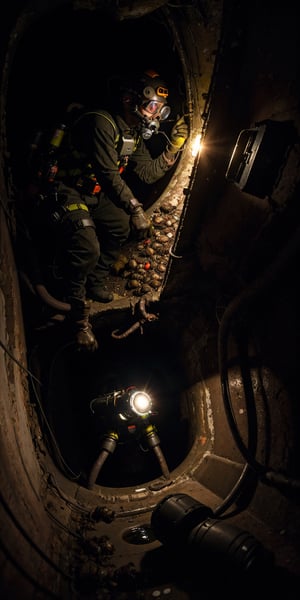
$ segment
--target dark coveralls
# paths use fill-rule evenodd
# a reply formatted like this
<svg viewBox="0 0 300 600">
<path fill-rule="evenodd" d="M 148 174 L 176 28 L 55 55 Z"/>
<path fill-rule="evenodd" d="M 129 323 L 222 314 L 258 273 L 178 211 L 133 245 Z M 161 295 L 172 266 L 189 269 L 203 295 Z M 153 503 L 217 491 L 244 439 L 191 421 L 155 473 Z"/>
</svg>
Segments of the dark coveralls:
<svg viewBox="0 0 300 600">
<path fill-rule="evenodd" d="M 153 159 L 141 136 L 133 130 L 129 130 L 128 126 L 120 116 L 112 116 L 104 111 L 100 110 L 85 114 L 71 130 L 71 138 L 72 149 L 66 155 L 67 166 L 63 164 L 56 181 L 57 200 L 63 211 L 56 229 L 60 239 L 65 301 L 72 303 L 73 299 L 85 299 L 91 292 L 103 287 L 103 281 L 130 233 L 130 201 L 134 196 L 131 190 L 123 179 L 119 169 L 123 162 L 130 162 L 132 169 L 142 182 L 151 184 L 162 178 L 174 163 L 166 159 L 163 153 Z M 83 158 L 101 187 L 101 191 L 94 194 L 85 192 L 84 185 L 80 188 L 74 160 L 81 171 Z M 130 133 L 134 138 L 134 151 L 130 156 L 120 157 L 122 137 Z"/>
</svg>

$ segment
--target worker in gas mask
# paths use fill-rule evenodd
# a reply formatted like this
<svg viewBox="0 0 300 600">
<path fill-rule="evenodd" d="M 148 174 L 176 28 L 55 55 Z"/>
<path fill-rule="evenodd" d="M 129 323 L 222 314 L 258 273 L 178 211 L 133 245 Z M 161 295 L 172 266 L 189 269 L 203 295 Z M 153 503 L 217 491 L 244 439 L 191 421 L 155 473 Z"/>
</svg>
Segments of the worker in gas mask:
<svg viewBox="0 0 300 600">
<path fill-rule="evenodd" d="M 105 280 L 123 245 L 132 234 L 139 240 L 149 237 L 150 221 L 143 208 L 142 199 L 136 198 L 124 179 L 123 173 L 128 164 L 143 183 L 151 184 L 162 178 L 175 163 L 188 136 L 188 126 L 183 117 L 179 118 L 172 129 L 163 152 L 153 159 L 144 142 L 159 130 L 160 122 L 168 118 L 171 108 L 167 105 L 168 89 L 166 84 L 156 71 L 150 70 L 120 86 L 117 106 L 114 113 L 101 109 L 81 110 L 66 131 L 54 181 L 55 210 L 52 216 L 56 223 L 57 234 L 60 238 L 64 287 L 64 299 L 72 306 L 67 318 L 72 326 L 79 348 L 95 351 L 97 344 L 89 319 L 91 301 L 106 303 L 113 300 L 113 294 L 105 288 Z"/>
</svg>

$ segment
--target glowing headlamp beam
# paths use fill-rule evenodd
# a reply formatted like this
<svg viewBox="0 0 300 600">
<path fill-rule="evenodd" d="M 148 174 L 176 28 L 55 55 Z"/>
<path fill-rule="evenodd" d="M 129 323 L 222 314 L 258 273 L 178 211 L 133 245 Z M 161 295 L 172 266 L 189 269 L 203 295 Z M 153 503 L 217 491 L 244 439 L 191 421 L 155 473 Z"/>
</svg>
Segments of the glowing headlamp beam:
<svg viewBox="0 0 300 600">
<path fill-rule="evenodd" d="M 142 391 L 133 391 L 130 396 L 130 406 L 133 412 L 140 416 L 144 416 L 149 413 L 152 405 L 152 401 L 149 395 Z"/>
</svg>

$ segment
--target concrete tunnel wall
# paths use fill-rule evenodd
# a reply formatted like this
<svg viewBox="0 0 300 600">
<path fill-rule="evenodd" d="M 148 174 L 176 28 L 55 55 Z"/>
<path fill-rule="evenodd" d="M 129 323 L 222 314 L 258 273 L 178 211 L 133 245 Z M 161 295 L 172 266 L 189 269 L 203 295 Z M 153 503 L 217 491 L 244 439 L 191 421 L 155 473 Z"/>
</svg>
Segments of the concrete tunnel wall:
<svg viewBox="0 0 300 600">
<path fill-rule="evenodd" d="M 207 321 L 207 311 L 200 310 L 197 284 L 202 273 L 215 274 L 220 289 L 235 270 L 240 249 L 244 249 L 269 217 L 269 209 L 257 198 L 215 182 L 217 173 L 222 179 L 228 162 L 228 148 L 233 148 L 240 127 L 250 127 L 254 122 L 270 118 L 295 118 L 295 100 L 293 86 L 296 75 L 293 44 L 288 45 L 284 37 L 290 72 L 282 72 L 276 80 L 266 53 L 273 34 L 267 9 L 253 17 L 253 25 L 249 33 L 238 95 L 234 95 L 235 103 L 241 95 L 245 104 L 243 110 L 234 115 L 228 63 L 224 63 L 224 71 L 218 71 L 210 115 L 205 130 L 206 153 L 199 160 L 185 215 L 185 224 L 177 249 L 189 250 L 196 240 L 197 258 L 191 262 L 196 274 L 196 283 L 187 283 L 192 292 L 197 292 L 186 314 L 183 331 L 179 331 L 183 364 L 191 383 L 182 404 L 193 424 L 191 431 L 194 438 L 191 453 L 179 468 L 179 473 L 189 471 L 196 479 L 222 497 L 226 496 L 243 462 L 230 433 L 222 403 L 217 356 L 217 337 L 218 319 L 214 325 Z M 54 589 L 62 575 L 50 562 L 45 563 L 43 553 L 51 558 L 51 543 L 57 532 L 45 509 L 45 493 L 47 486 L 46 469 L 56 471 L 48 456 L 28 393 L 26 350 L 19 287 L 11 240 L 15 237 L 10 201 L 11 184 L 4 168 L 1 179 L 1 347 L 1 478 L 2 484 L 1 537 L 5 590 L 14 589 L 17 596 L 32 598 L 32 582 L 22 576 L 22 570 L 38 573 L 41 589 L 48 584 Z M 285 293 L 270 288 L 273 305 L 270 313 L 263 308 L 255 328 L 260 340 L 264 339 L 264 351 L 269 364 L 265 369 L 265 376 L 273 397 L 281 396 L 282 412 L 275 405 L 272 420 L 272 460 L 277 470 L 289 470 L 293 453 L 298 446 L 293 426 L 294 410 L 291 401 L 297 381 L 290 388 L 285 381 L 294 374 L 293 360 L 297 337 L 293 333 L 294 313 L 288 313 L 295 301 L 293 284 L 288 279 Z M 195 130 L 203 124 L 199 117 L 204 107 L 202 81 L 197 73 L 201 54 L 185 33 L 184 21 L 178 29 L 185 75 L 191 103 L 200 109 L 193 114 Z M 280 494 L 274 489 L 268 490 L 272 506 L 264 501 L 264 491 L 258 490 L 251 507 L 260 517 L 279 529 L 297 522 Z M 174 261 L 171 265 L 169 278 L 162 297 L 165 302 L 189 277 L 185 262 L 179 265 Z M 276 200 L 283 205 L 295 183 L 294 174 L 285 176 L 284 182 L 276 193 Z M 239 407 L 242 382 L 238 367 L 231 367 L 231 381 L 236 391 L 236 401 Z M 8 78 L 4 68 L 4 82 L 2 98 L 2 138 L 5 147 L 5 95 Z M 255 45 L 259 60 L 265 55 L 265 63 L 261 62 L 259 75 L 250 69 Z M 285 24 L 281 13 L 275 11 L 274 22 L 285 30 L 291 26 L 292 18 Z M 280 318 L 282 324 L 277 342 L 273 346 L 273 332 Z M 288 346 L 290 350 L 289 365 L 279 369 Z M 269 33 L 260 25 L 261 36 L 257 42 L 258 22 L 263 16 Z M 264 438 L 262 434 L 257 459 L 264 458 Z M 250 216 L 253 228 L 250 232 L 244 221 Z M 197 424 L 193 416 L 196 411 L 204 415 Z M 8 44 L 5 65 L 9 72 L 10 64 Z M 173 324 L 176 328 L 181 312 L 177 315 L 175 311 Z M 71 493 L 73 484 L 65 482 L 66 490 Z M 183 177 L 184 184 L 189 181 L 190 170 Z M 235 357 L 236 349 L 233 344 L 229 356 Z M 1 165 L 7 167 L 7 157 L 5 153 Z M 278 276 L 286 266 L 278 264 Z M 228 250 L 228 223 L 230 227 L 230 246 Z M 297 467 L 292 467 L 291 474 L 297 476 Z M 210 58 L 209 71 L 214 66 Z M 286 448 L 286 439 L 290 449 L 290 455 Z M 187 63 L 196 65 L 190 70 Z M 253 308 L 250 320 L 255 319 Z M 201 227 L 196 226 L 201 216 Z M 246 426 L 241 416 L 241 427 Z M 241 234 L 244 226 L 246 237 Z M 35 543 L 41 552 L 36 552 Z M 180 184 L 180 173 L 176 173 Z M 204 440 L 204 429 L 208 439 Z"/>
</svg>

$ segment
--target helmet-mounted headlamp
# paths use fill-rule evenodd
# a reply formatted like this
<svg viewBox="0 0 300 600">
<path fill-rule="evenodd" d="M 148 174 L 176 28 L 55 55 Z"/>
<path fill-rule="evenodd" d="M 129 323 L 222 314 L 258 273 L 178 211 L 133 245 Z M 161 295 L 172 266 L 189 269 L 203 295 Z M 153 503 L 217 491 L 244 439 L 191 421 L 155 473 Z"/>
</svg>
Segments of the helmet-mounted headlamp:
<svg viewBox="0 0 300 600">
<path fill-rule="evenodd" d="M 143 75 L 140 82 L 142 86 L 141 95 L 141 107 L 151 115 L 162 120 L 168 118 L 171 109 L 167 104 L 167 99 L 169 94 L 167 84 L 160 78 L 159 74 L 152 70 L 148 70 Z"/>
</svg>

